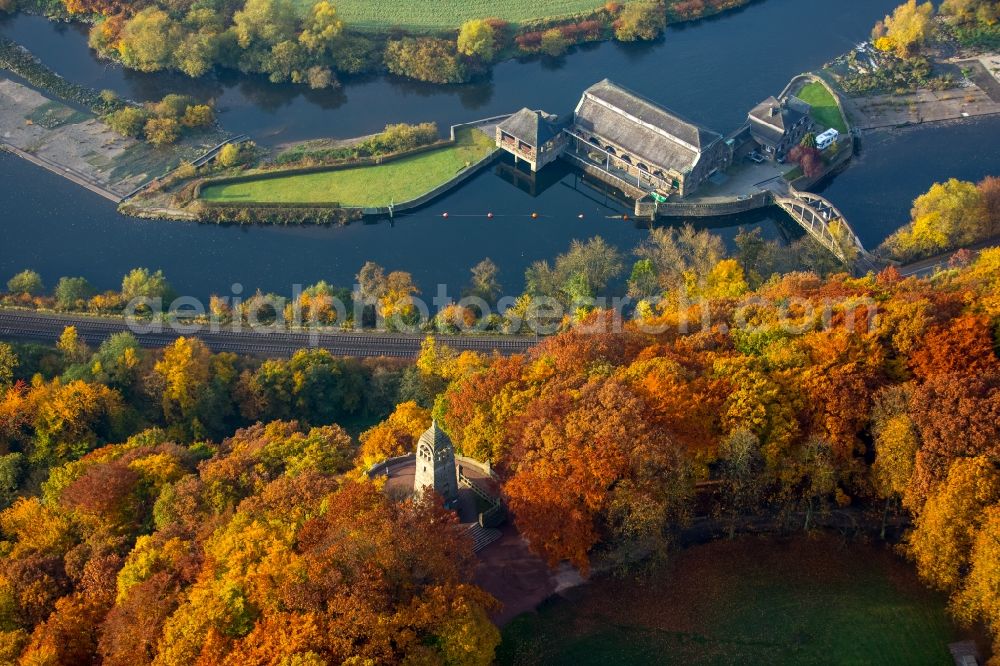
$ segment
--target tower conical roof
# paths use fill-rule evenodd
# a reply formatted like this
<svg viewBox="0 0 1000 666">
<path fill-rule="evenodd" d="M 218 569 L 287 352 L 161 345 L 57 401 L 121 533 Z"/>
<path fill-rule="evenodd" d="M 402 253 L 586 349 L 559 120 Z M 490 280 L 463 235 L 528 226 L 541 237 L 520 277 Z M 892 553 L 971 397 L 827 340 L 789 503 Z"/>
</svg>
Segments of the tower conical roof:
<svg viewBox="0 0 1000 666">
<path fill-rule="evenodd" d="M 445 448 L 453 448 L 453 444 L 447 434 L 442 431 L 437 424 L 435 419 L 431 426 L 419 437 L 419 442 L 428 444 L 435 451 Z"/>
</svg>

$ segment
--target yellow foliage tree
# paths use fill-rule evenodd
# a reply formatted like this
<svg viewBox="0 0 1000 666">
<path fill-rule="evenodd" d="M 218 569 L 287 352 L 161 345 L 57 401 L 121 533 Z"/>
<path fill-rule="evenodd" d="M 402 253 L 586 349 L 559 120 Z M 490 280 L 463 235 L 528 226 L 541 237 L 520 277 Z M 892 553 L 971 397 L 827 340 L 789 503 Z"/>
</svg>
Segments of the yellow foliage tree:
<svg viewBox="0 0 1000 666">
<path fill-rule="evenodd" d="M 65 358 L 71 363 L 81 363 L 87 360 L 89 354 L 89 350 L 85 342 L 80 339 L 77 330 L 75 326 L 67 326 L 64 329 L 57 343 L 57 348 L 63 353 Z"/>
<path fill-rule="evenodd" d="M 980 238 L 985 217 L 982 194 L 974 183 L 951 179 L 944 183 L 935 183 L 930 189 L 915 200 L 911 213 L 911 223 L 886 240 L 888 246 L 901 260 L 931 254 L 974 242 Z"/>
<path fill-rule="evenodd" d="M 384 421 L 364 432 L 360 437 L 361 447 L 358 464 L 365 469 L 387 458 L 403 455 L 414 451 L 417 438 L 426 430 L 431 419 L 431 411 L 419 407 L 416 402 L 410 401 L 397 405 L 393 413 Z"/>
<path fill-rule="evenodd" d="M 932 18 L 934 14 L 933 4 L 929 1 L 918 5 L 917 0 L 909 0 L 894 10 L 893 14 L 885 17 L 883 24 L 885 33 L 880 39 L 876 40 L 876 47 L 885 50 L 893 49 L 899 57 L 906 58 L 911 57 L 928 38 L 933 30 Z"/>
<path fill-rule="evenodd" d="M 962 580 L 963 572 L 967 570 L 976 533 L 985 518 L 985 509 L 1000 500 L 1000 474 L 992 460 L 984 456 L 970 458 L 959 458 L 952 463 L 946 479 L 928 498 L 916 521 L 909 543 L 909 552 L 915 561 L 920 575 L 935 587 L 947 591 L 952 591 L 958 588 Z"/>
<path fill-rule="evenodd" d="M 211 353 L 201 341 L 194 338 L 179 337 L 172 345 L 165 348 L 162 359 L 155 364 L 154 370 L 164 380 L 163 405 L 165 413 L 169 413 L 178 408 L 183 412 L 191 410 L 196 403 L 199 391 L 209 381 Z"/>
</svg>

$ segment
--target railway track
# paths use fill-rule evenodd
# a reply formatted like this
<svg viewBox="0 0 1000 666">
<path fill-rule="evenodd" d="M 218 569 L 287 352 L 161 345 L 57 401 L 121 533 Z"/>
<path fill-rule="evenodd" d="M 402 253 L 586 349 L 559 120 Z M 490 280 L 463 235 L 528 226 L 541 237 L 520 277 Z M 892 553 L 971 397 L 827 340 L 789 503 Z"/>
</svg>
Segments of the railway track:
<svg viewBox="0 0 1000 666">
<path fill-rule="evenodd" d="M 56 342 L 66 326 L 75 326 L 80 338 L 94 347 L 116 333 L 131 331 L 142 346 L 152 348 L 168 346 L 181 336 L 199 338 L 213 351 L 271 357 L 286 357 L 303 348 L 323 348 L 338 356 L 414 358 L 418 355 L 424 336 L 402 334 L 314 332 L 304 331 L 234 329 L 230 327 L 220 327 L 214 330 L 206 325 L 191 325 L 173 328 L 164 324 L 155 329 L 153 324 L 145 322 L 131 329 L 124 319 L 51 314 L 16 310 L 0 310 L 0 339 L 11 339 L 50 343 Z M 439 341 L 460 351 L 467 350 L 508 355 L 526 352 L 538 342 L 530 337 L 436 336 Z"/>
</svg>

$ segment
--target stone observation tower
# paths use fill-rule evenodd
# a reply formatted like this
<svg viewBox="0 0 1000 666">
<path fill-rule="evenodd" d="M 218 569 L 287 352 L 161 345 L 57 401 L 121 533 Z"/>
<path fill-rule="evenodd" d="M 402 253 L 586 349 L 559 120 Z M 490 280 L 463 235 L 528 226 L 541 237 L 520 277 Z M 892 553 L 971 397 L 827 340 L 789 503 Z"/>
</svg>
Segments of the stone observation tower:
<svg viewBox="0 0 1000 666">
<path fill-rule="evenodd" d="M 458 497 L 456 464 L 453 445 L 449 438 L 437 425 L 435 420 L 431 427 L 421 435 L 418 441 L 416 453 L 416 468 L 414 476 L 414 492 L 419 493 L 426 487 L 431 487 L 443 497 L 445 506 L 450 508 L 456 504 Z"/>
</svg>

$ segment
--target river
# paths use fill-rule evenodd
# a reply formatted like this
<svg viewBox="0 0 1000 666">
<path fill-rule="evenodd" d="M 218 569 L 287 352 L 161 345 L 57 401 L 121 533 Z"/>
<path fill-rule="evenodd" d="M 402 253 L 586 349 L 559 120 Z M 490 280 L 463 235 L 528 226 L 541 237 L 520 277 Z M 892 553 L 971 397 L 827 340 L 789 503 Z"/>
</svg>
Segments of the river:
<svg viewBox="0 0 1000 666">
<path fill-rule="evenodd" d="M 269 144 L 322 136 L 348 137 L 376 131 L 389 122 L 436 120 L 441 126 L 529 107 L 569 113 L 584 88 L 607 76 L 723 133 L 739 125 L 750 107 L 767 95 L 777 93 L 792 75 L 818 67 L 866 37 L 871 25 L 895 5 L 897 0 L 761 0 L 733 13 L 673 28 L 659 42 L 635 45 L 608 43 L 586 46 L 560 59 L 539 58 L 501 63 L 488 80 L 463 86 L 429 86 L 382 76 L 347 80 L 340 90 L 317 92 L 226 72 L 195 81 L 177 75 L 132 73 L 96 59 L 87 48 L 85 31 L 79 26 L 54 24 L 37 17 L 19 16 L 0 20 L 0 34 L 19 41 L 67 79 L 98 88 L 110 88 L 134 100 L 158 99 L 168 92 L 183 92 L 215 100 L 225 127 Z M 534 189 L 514 187 L 493 168 L 425 208 L 393 221 L 344 227 L 244 228 L 135 220 L 117 215 L 112 204 L 9 155 L 0 155 L 0 235 L 0 279 L 28 266 L 39 271 L 50 284 L 61 275 L 83 275 L 103 289 L 116 287 L 122 274 L 134 266 L 161 267 L 180 292 L 197 296 L 227 292 L 232 284 L 288 294 L 293 285 L 325 279 L 346 286 L 364 261 L 375 260 L 390 269 L 409 270 L 426 293 L 442 282 L 455 291 L 467 281 L 468 268 L 487 255 L 497 263 L 508 292 L 521 290 L 524 270 L 534 260 L 552 258 L 574 239 L 600 235 L 627 252 L 642 240 L 645 226 L 613 217 L 625 211 L 566 172 L 548 173 Z M 867 246 L 872 248 L 907 218 L 911 200 L 935 181 L 952 176 L 973 179 L 1000 172 L 1000 118 L 866 136 L 860 158 L 823 189 L 840 206 Z M 760 225 L 768 236 L 788 235 L 788 223 L 778 212 L 746 218 L 699 221 L 731 239 L 737 224 Z"/>
</svg>

